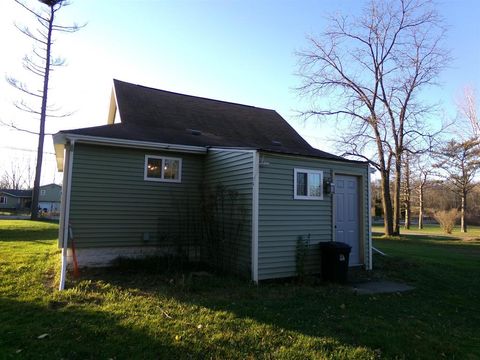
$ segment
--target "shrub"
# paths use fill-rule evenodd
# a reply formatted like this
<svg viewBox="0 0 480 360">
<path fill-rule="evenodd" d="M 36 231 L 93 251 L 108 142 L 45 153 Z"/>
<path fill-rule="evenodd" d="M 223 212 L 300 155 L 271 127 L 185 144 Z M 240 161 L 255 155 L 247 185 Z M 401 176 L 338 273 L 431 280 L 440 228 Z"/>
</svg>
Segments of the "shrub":
<svg viewBox="0 0 480 360">
<path fill-rule="evenodd" d="M 438 211 L 434 213 L 434 217 L 437 222 L 439 223 L 441 228 L 445 233 L 450 234 L 452 233 L 455 223 L 455 222 L 458 217 L 458 210 L 456 209 L 451 209 L 447 211 Z"/>
<path fill-rule="evenodd" d="M 296 251 L 296 269 L 297 277 L 299 282 L 303 282 L 306 274 L 305 268 L 305 264 L 309 246 L 310 240 L 310 233 L 305 240 L 303 236 L 298 236 L 297 240 Z"/>
</svg>

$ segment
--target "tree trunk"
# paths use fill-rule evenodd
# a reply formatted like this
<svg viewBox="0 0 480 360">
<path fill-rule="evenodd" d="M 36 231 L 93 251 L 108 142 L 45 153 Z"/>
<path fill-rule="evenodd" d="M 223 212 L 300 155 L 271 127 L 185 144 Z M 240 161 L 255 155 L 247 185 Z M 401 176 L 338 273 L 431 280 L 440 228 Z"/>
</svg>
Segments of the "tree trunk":
<svg viewBox="0 0 480 360">
<path fill-rule="evenodd" d="M 419 210 L 418 223 L 418 227 L 419 229 L 423 229 L 424 224 L 423 226 L 424 207 L 424 194 L 423 185 L 420 186 L 419 195 Z"/>
<path fill-rule="evenodd" d="M 461 196 L 461 231 L 462 233 L 466 233 L 467 231 L 467 225 L 465 221 L 465 215 L 467 203 L 467 193 L 464 191 Z"/>
<path fill-rule="evenodd" d="M 405 221 L 404 225 L 405 229 L 410 229 L 411 223 L 411 214 L 410 203 L 411 202 L 407 201 L 405 203 Z"/>
<path fill-rule="evenodd" d="M 387 171 L 383 171 L 381 174 L 381 183 L 382 199 L 382 203 L 384 215 L 384 233 L 386 236 L 390 236 L 394 235 L 393 228 L 393 221 L 392 206 L 390 190 L 390 186 L 389 175 Z"/>
<path fill-rule="evenodd" d="M 48 26 L 48 31 L 46 47 L 44 79 L 41 110 L 40 121 L 40 126 L 37 153 L 35 177 L 32 197 L 31 212 L 31 220 L 37 220 L 38 218 L 39 198 L 41 174 L 43 158 L 43 153 L 45 130 L 47 103 L 48 88 L 50 67 L 52 36 L 52 30 L 54 22 L 54 14 L 53 5 L 50 8 L 50 16 Z"/>
<path fill-rule="evenodd" d="M 409 159 L 408 154 L 405 159 L 405 169 L 404 176 L 405 180 L 404 185 L 405 189 L 405 197 L 404 201 L 405 211 L 405 221 L 404 226 L 406 229 L 410 229 L 411 223 L 411 197 L 410 178 L 410 174 Z"/>
<path fill-rule="evenodd" d="M 393 210 L 393 234 L 391 234 L 396 236 L 400 234 L 400 223 L 401 213 L 400 209 L 401 205 L 401 198 L 400 194 L 401 190 L 401 157 L 397 155 L 395 162 L 395 174 L 394 187 Z"/>
</svg>

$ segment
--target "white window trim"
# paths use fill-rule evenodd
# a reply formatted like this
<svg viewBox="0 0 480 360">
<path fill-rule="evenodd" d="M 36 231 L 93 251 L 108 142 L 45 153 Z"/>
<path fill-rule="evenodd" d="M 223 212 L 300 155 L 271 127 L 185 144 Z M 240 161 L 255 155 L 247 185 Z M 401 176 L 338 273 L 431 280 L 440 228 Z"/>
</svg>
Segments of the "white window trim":
<svg viewBox="0 0 480 360">
<path fill-rule="evenodd" d="M 144 180 L 146 181 L 165 182 L 175 183 L 179 183 L 181 182 L 182 174 L 182 159 L 180 158 L 168 157 L 164 156 L 150 155 L 145 155 L 144 172 Z M 172 160 L 177 161 L 179 162 L 178 175 L 178 179 L 165 179 L 163 178 L 164 174 L 164 169 L 163 171 L 164 164 L 164 160 Z M 149 158 L 156 159 L 161 159 L 162 161 L 162 178 L 156 178 L 148 177 L 148 160 Z"/>
<path fill-rule="evenodd" d="M 294 171 L 294 199 L 297 200 L 323 200 L 323 195 L 324 191 L 323 186 L 324 179 L 323 176 L 323 171 L 319 170 L 309 169 L 303 169 L 295 168 Z M 319 174 L 320 176 L 320 180 L 321 196 L 301 195 L 297 195 L 297 174 L 300 173 L 307 173 L 307 182 L 308 180 L 308 175 L 311 174 Z M 307 191 L 309 191 L 309 188 L 307 183 Z"/>
<path fill-rule="evenodd" d="M 46 190 L 45 189 L 41 189 L 40 192 L 40 196 L 45 196 L 46 194 Z"/>
<path fill-rule="evenodd" d="M 8 198 L 5 196 L 0 196 L 0 199 L 2 199 L 2 201 L 0 201 L 0 204 L 8 204 Z"/>
</svg>

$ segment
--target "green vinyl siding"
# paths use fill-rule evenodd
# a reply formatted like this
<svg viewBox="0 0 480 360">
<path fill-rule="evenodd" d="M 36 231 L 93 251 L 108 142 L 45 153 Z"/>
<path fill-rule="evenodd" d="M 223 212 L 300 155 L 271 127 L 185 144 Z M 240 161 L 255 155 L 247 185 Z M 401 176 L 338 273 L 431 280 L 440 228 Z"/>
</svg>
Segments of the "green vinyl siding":
<svg viewBox="0 0 480 360">
<path fill-rule="evenodd" d="M 199 239 L 191 237 L 198 232 L 200 195 L 199 186 L 202 180 L 203 155 L 184 154 L 81 144 L 76 144 L 74 151 L 71 189 L 70 218 L 76 247 L 141 246 L 160 246 L 184 243 L 192 244 Z M 182 183 L 174 183 L 144 181 L 145 154 L 160 156 L 172 156 L 182 158 Z"/>
<path fill-rule="evenodd" d="M 206 249 L 200 241 L 209 241 L 209 234 L 205 222 L 211 210 L 215 212 L 217 228 L 221 222 L 223 234 L 227 228 L 227 235 L 221 239 L 222 246 L 217 257 L 232 265 L 231 270 L 246 275 L 251 271 L 253 176 L 254 152 L 229 150 L 209 149 L 207 154 L 190 154 L 82 144 L 77 143 L 74 150 L 71 188 L 70 219 L 77 247 L 158 246 L 176 246 L 186 244 L 195 249 Z M 362 218 L 360 224 L 364 242 L 368 240 L 367 165 L 361 164 L 343 163 L 306 157 L 261 153 L 259 174 L 258 245 L 258 280 L 292 276 L 296 274 L 295 260 L 298 236 L 310 237 L 310 245 L 305 268 L 309 272 L 319 272 L 319 242 L 332 240 L 333 233 L 332 195 L 324 194 L 323 200 L 294 200 L 294 168 L 323 171 L 323 181 L 331 181 L 335 174 L 359 175 L 362 188 L 360 201 Z M 182 174 L 180 183 L 144 181 L 145 155 L 182 158 Z M 207 204 L 212 198 L 223 207 L 208 208 Z M 364 263 L 368 262 L 368 244 L 364 244 Z M 234 206 L 228 207 L 232 194 L 235 194 Z M 203 253 L 202 258 L 211 261 L 211 254 Z M 224 201 L 218 201 L 220 191 L 224 196 Z"/>
<path fill-rule="evenodd" d="M 44 190 L 45 194 L 43 195 L 39 194 L 39 201 L 42 202 L 60 202 L 61 198 L 62 187 L 58 185 L 54 184 L 50 184 L 48 185 L 40 186 L 40 191 Z"/>
<path fill-rule="evenodd" d="M 322 200 L 294 199 L 294 169 L 307 169 L 323 171 L 323 181 L 331 181 L 334 173 L 344 173 L 361 176 L 366 181 L 359 183 L 364 184 L 362 195 L 365 199 L 359 202 L 366 207 L 366 186 L 367 166 L 363 164 L 344 163 L 312 158 L 262 153 L 260 162 L 258 239 L 259 247 L 259 280 L 265 279 L 287 277 L 296 275 L 296 256 L 297 240 L 299 236 L 310 240 L 306 261 L 305 270 L 312 273 L 320 272 L 320 259 L 319 242 L 332 240 L 333 234 L 333 202 L 331 194 L 324 194 Z M 363 217 L 360 222 L 364 235 L 364 239 L 369 239 L 366 235 L 367 228 L 362 227 Z M 362 211 L 365 221 L 368 221 L 367 212 Z"/>
<path fill-rule="evenodd" d="M 0 193 L 0 196 L 6 200 L 6 203 L 0 203 L 0 209 L 18 209 L 22 208 L 22 198 L 14 197 L 8 194 L 4 193 Z"/>
<path fill-rule="evenodd" d="M 251 256 L 252 232 L 251 228 L 252 210 L 253 166 L 253 161 L 254 153 L 250 151 L 214 150 L 209 150 L 205 160 L 205 186 L 212 193 L 217 195 L 221 187 L 226 195 L 224 201 L 226 226 L 234 224 L 239 231 L 234 233 L 234 239 L 223 239 L 227 246 L 223 246 L 223 252 L 222 257 L 236 267 L 236 271 L 242 274 L 249 275 L 251 267 Z M 235 209 L 228 209 L 229 198 L 228 194 L 229 190 L 235 192 L 237 196 L 234 202 Z"/>
</svg>

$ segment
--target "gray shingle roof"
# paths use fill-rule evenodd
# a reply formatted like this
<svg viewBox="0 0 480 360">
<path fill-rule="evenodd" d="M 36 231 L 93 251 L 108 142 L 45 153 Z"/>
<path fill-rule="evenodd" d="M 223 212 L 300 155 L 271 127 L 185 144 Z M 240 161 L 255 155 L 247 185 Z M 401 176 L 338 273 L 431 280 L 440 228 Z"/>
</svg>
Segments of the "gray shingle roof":
<svg viewBox="0 0 480 360">
<path fill-rule="evenodd" d="M 14 197 L 21 197 L 25 198 L 33 196 L 32 195 L 32 190 L 25 190 L 7 189 L 0 189 L 0 193 L 7 194 Z"/>
<path fill-rule="evenodd" d="M 95 127 L 63 131 L 65 133 L 111 138 L 208 147 L 224 147 L 257 149 L 267 151 L 311 156 L 346 161 L 350 160 L 313 148 L 275 111 L 251 106 L 180 94 L 114 80 L 115 91 L 121 123 Z"/>
</svg>

